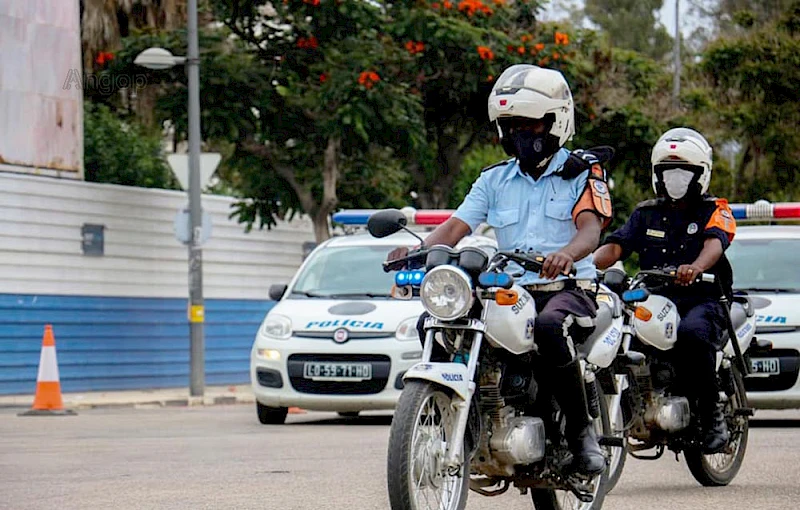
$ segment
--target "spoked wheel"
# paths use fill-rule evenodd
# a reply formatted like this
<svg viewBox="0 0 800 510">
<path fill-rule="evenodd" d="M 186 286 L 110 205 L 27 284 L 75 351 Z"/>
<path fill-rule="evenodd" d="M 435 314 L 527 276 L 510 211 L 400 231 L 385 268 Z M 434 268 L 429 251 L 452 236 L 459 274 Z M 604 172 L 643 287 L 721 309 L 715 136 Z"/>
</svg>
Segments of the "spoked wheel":
<svg viewBox="0 0 800 510">
<path fill-rule="evenodd" d="M 689 469 L 697 481 L 705 486 L 724 486 L 729 484 L 736 476 L 743 462 L 749 434 L 749 417 L 743 413 L 736 412 L 747 407 L 746 393 L 742 376 L 737 366 L 733 362 L 729 368 L 720 370 L 721 386 L 725 391 L 728 397 L 724 407 L 724 412 L 730 437 L 729 441 L 724 450 L 718 454 L 705 455 L 699 449 L 686 450 L 686 461 Z"/>
<path fill-rule="evenodd" d="M 405 385 L 395 411 L 390 432 L 387 467 L 388 490 L 391 510 L 463 510 L 467 501 L 469 485 L 469 463 L 466 457 L 466 448 L 462 449 L 462 457 L 465 461 L 457 471 L 449 472 L 444 465 L 448 444 L 452 443 L 455 424 L 455 412 L 451 396 L 438 386 L 425 381 L 409 381 Z"/>
<path fill-rule="evenodd" d="M 622 474 L 627 457 L 628 449 L 628 434 L 625 428 L 625 420 L 622 403 L 622 393 L 615 395 L 610 395 L 606 397 L 609 411 L 610 424 L 613 436 L 623 439 L 624 443 L 624 447 L 613 447 L 609 448 L 609 457 L 608 478 L 605 486 L 606 494 L 610 493 L 618 482 Z"/>
<path fill-rule="evenodd" d="M 568 490 L 536 489 L 531 491 L 533 503 L 536 510 L 601 510 L 607 491 L 605 487 L 609 472 L 608 468 L 600 474 L 587 481 L 593 499 L 590 503 L 582 501 L 572 492 Z M 600 408 L 600 416 L 594 420 L 594 425 L 597 435 L 612 435 L 613 431 L 609 419 L 607 400 L 598 384 Z M 606 457 L 613 460 L 612 449 L 621 450 L 617 447 L 604 447 Z M 564 425 L 564 420 L 562 415 L 561 422 L 562 432 Z"/>
</svg>

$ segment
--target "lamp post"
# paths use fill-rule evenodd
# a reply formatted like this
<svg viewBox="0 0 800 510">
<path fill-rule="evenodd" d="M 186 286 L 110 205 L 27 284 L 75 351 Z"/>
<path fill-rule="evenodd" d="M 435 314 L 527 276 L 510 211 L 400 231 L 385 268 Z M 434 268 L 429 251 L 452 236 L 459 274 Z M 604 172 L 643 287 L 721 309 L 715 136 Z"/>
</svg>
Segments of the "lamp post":
<svg viewBox="0 0 800 510">
<path fill-rule="evenodd" d="M 150 48 L 140 53 L 133 62 L 149 69 L 160 70 L 167 69 L 179 64 L 187 65 L 188 83 L 188 137 L 189 153 L 188 157 L 189 177 L 188 193 L 190 214 L 190 236 L 188 252 L 189 266 L 189 302 L 188 315 L 190 330 L 190 396 L 203 396 L 204 390 L 204 304 L 202 286 L 202 254 L 199 241 L 202 230 L 202 218 L 200 179 L 200 135 L 199 71 L 198 14 L 197 0 L 188 0 L 188 57 L 175 57 L 169 51 L 162 48 Z"/>
</svg>

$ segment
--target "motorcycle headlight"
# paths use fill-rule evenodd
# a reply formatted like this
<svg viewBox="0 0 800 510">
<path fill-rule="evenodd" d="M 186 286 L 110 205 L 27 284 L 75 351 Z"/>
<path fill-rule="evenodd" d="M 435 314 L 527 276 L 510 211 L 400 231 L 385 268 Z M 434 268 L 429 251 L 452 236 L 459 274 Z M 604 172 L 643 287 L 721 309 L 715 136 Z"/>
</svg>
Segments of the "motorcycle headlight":
<svg viewBox="0 0 800 510">
<path fill-rule="evenodd" d="M 419 335 L 417 328 L 418 317 L 411 317 L 401 322 L 396 331 L 396 338 L 401 341 L 419 341 Z"/>
<path fill-rule="evenodd" d="M 287 339 L 291 337 L 292 327 L 291 320 L 287 317 L 275 314 L 270 314 L 265 320 L 262 326 L 261 331 L 264 336 L 275 339 Z"/>
<path fill-rule="evenodd" d="M 459 318 L 467 314 L 472 306 L 474 299 L 470 278 L 461 270 L 453 266 L 443 265 L 434 268 L 427 272 L 421 284 L 420 295 L 421 301 L 424 307 L 433 317 L 447 321 Z"/>
</svg>

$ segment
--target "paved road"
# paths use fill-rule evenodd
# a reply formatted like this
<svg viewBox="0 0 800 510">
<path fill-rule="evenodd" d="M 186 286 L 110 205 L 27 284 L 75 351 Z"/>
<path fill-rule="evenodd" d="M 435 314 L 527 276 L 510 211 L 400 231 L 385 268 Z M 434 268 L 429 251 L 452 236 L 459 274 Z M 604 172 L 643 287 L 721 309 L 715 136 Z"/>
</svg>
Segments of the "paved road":
<svg viewBox="0 0 800 510">
<path fill-rule="evenodd" d="M 0 410 L 0 509 L 18 510 L 37 509 L 178 509 L 383 510 L 389 508 L 385 487 L 385 452 L 391 416 L 375 414 L 347 421 L 327 412 L 290 415 L 290 425 L 274 427 L 259 426 L 251 406 L 234 405 L 203 408 L 121 409 L 87 410 L 73 417 L 18 417 L 15 410 Z M 752 430 L 748 454 L 738 477 L 728 488 L 706 489 L 696 484 L 683 463 L 668 456 L 654 462 L 630 460 L 620 484 L 607 499 L 603 510 L 664 509 L 727 509 L 768 510 L 800 508 L 800 411 L 766 415 L 794 420 L 767 422 Z M 512 510 L 533 508 L 529 500 L 512 491 L 495 499 L 471 494 L 467 510 L 495 509 Z"/>
</svg>

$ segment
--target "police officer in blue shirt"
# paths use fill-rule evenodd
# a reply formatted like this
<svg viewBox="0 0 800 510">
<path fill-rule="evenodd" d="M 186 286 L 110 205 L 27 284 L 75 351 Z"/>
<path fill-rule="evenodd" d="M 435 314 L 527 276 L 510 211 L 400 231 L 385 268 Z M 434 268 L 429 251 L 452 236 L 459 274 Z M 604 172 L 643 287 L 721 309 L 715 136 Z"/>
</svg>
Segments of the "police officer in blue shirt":
<svg viewBox="0 0 800 510">
<path fill-rule="evenodd" d="M 719 392 L 716 373 L 716 353 L 721 347 L 727 320 L 716 287 L 694 283 L 701 273 L 712 273 L 719 279 L 728 298 L 732 297 L 732 269 L 724 253 L 734 238 L 736 224 L 726 200 L 707 195 L 712 169 L 712 150 L 706 139 L 698 132 L 685 128 L 674 128 L 663 134 L 652 149 L 652 184 L 658 198 L 646 201 L 638 205 L 627 222 L 608 237 L 594 255 L 595 262 L 600 269 L 604 269 L 636 252 L 640 255 L 640 268 L 645 269 L 677 266 L 678 285 L 662 293 L 676 303 L 681 317 L 676 343 L 673 349 L 678 379 L 691 402 L 693 410 L 699 414 L 704 453 L 713 454 L 725 449 L 729 436 L 723 414 L 718 404 Z"/>
<path fill-rule="evenodd" d="M 551 390 L 566 418 L 566 436 L 572 452 L 574 470 L 591 476 L 605 470 L 605 459 L 587 412 L 583 384 L 574 345 L 584 342 L 593 331 L 597 307 L 593 293 L 596 271 L 591 255 L 599 243 L 602 230 L 611 221 L 612 209 L 604 172 L 600 164 L 604 158 L 580 151 L 571 152 L 563 147 L 574 135 L 574 105 L 569 87 L 561 72 L 532 65 L 514 65 L 505 70 L 493 87 L 488 103 L 489 120 L 496 123 L 502 146 L 512 158 L 484 170 L 452 217 L 433 231 L 425 241 L 425 247 L 441 244 L 453 247 L 485 221 L 494 229 L 500 250 L 535 250 L 547 256 L 540 274 L 527 273 L 516 280 L 533 295 L 538 310 L 534 330 L 537 346 L 550 371 L 545 381 L 539 381 Z M 409 249 L 399 248 L 389 254 L 388 261 L 404 257 Z M 574 265 L 577 278 L 566 276 Z M 444 356 L 436 343 L 434 356 Z"/>
</svg>

